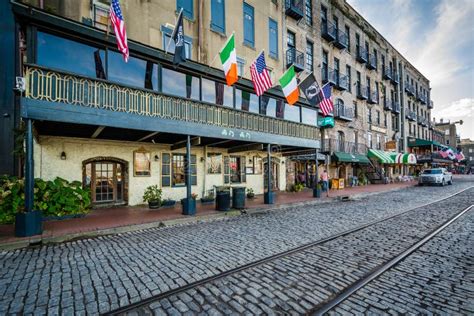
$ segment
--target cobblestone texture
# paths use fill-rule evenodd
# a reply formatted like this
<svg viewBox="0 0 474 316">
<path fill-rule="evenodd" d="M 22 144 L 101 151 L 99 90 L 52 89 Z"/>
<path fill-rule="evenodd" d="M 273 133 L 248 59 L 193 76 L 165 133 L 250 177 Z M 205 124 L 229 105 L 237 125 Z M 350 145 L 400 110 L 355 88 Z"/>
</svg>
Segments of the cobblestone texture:
<svg viewBox="0 0 474 316">
<path fill-rule="evenodd" d="M 330 314 L 335 315 L 356 311 L 366 314 L 372 312 L 382 315 L 404 314 L 409 313 L 431 315 L 474 315 L 474 210 L 472 209 L 396 266 L 383 274 L 379 278 L 368 284 L 334 309 Z"/>
<path fill-rule="evenodd" d="M 321 239 L 373 220 L 402 212 L 408 208 L 430 202 L 434 197 L 439 198 L 458 191 L 473 184 L 468 182 L 460 182 L 448 187 L 418 187 L 376 195 L 355 202 L 333 203 L 303 208 L 290 208 L 286 210 L 191 225 L 148 230 L 82 240 L 32 249 L 0 252 L 0 314 L 11 313 L 34 313 L 93 314 L 106 312 L 183 285 L 304 244 Z M 195 313 L 198 306 L 208 314 L 221 314 L 231 306 L 236 311 L 267 312 L 274 308 L 273 304 L 287 306 L 286 299 L 298 293 L 284 292 L 282 284 L 296 282 L 288 266 L 283 263 L 268 272 L 280 278 L 279 283 L 267 278 L 265 285 L 255 282 L 251 286 L 256 292 L 248 291 L 249 287 L 242 287 L 241 279 L 229 284 L 229 289 L 222 294 L 213 288 L 196 289 L 195 294 L 187 293 L 194 301 L 179 296 L 156 304 L 154 310 L 170 313 Z M 307 294 L 308 299 L 299 305 L 315 305 L 321 293 Z M 339 281 L 327 289 L 327 294 L 347 283 L 351 277 L 344 281 Z M 258 299 L 266 305 L 255 304 L 249 297 L 258 296 L 257 292 L 262 293 Z M 325 283 L 329 278 L 315 274 L 315 278 Z M 345 261 L 344 257 L 333 257 L 334 262 Z M 303 292 L 310 290 L 302 284 Z M 356 269 L 349 264 L 347 270 Z M 290 271 L 286 274 L 277 270 Z"/>
<path fill-rule="evenodd" d="M 413 244 L 462 209 L 474 203 L 474 188 L 453 198 L 367 228 L 358 232 L 336 239 L 295 254 L 266 263 L 194 288 L 184 293 L 193 298 L 189 303 L 203 307 L 198 311 L 207 314 L 206 306 L 211 306 L 221 314 L 303 314 L 342 290 L 377 266 L 389 260 Z M 150 314 L 171 313 L 162 303 L 174 299 L 183 304 L 188 304 L 175 297 L 169 297 L 148 306 L 139 308 L 135 312 Z"/>
</svg>

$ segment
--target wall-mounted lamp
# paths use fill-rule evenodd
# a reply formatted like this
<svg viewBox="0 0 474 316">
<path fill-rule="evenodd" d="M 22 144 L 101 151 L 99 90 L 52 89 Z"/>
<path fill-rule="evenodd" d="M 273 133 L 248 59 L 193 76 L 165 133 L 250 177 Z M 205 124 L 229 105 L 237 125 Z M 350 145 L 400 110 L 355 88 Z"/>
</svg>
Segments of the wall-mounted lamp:
<svg viewBox="0 0 474 316">
<path fill-rule="evenodd" d="M 60 157 L 61 160 L 66 160 L 67 156 L 66 158 L 66 153 L 63 151 L 62 150 Z"/>
<path fill-rule="evenodd" d="M 249 165 L 250 164 L 253 162 L 251 158 L 250 157 L 248 163 L 249 161 Z"/>
<path fill-rule="evenodd" d="M 285 164 L 285 161 L 281 161 L 281 164 Z"/>
<path fill-rule="evenodd" d="M 201 162 L 204 162 L 205 160 L 204 156 L 203 158 L 202 156 L 200 159 Z"/>
<path fill-rule="evenodd" d="M 155 161 L 159 161 L 159 156 L 157 155 L 155 155 L 154 158 Z"/>
</svg>

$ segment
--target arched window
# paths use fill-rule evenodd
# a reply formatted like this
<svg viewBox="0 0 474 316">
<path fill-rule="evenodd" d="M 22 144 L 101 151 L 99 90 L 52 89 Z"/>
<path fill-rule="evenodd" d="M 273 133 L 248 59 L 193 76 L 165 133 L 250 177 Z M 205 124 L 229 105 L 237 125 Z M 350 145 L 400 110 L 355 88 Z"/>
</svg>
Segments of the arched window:
<svg viewBox="0 0 474 316">
<path fill-rule="evenodd" d="M 335 116 L 340 116 L 338 117 L 345 116 L 344 109 L 344 103 L 342 99 L 338 98 L 337 97 L 334 112 Z"/>
<path fill-rule="evenodd" d="M 345 137 L 344 132 L 340 131 L 338 131 L 337 146 L 337 151 L 344 152 L 345 152 Z"/>
</svg>

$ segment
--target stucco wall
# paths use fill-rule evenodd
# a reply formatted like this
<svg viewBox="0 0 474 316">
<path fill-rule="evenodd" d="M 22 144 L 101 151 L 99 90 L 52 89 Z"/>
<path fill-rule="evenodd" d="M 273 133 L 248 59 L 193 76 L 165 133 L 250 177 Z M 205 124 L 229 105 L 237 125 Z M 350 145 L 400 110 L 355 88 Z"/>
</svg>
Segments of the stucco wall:
<svg viewBox="0 0 474 316">
<path fill-rule="evenodd" d="M 40 137 L 39 143 L 35 143 L 35 176 L 46 180 L 50 180 L 59 177 L 72 181 L 82 181 L 82 164 L 85 160 L 96 157 L 112 157 L 122 159 L 129 163 L 128 188 L 128 200 L 130 205 L 135 205 L 143 203 L 142 198 L 143 193 L 147 186 L 156 184 L 161 185 L 161 154 L 165 152 L 170 153 L 169 145 L 130 142 L 108 141 L 72 138 L 52 137 Z M 205 156 L 203 147 L 192 148 L 192 154 L 196 154 L 197 162 L 197 185 L 192 187 L 192 192 L 202 197 L 205 192 L 203 189 L 210 190 L 216 185 L 224 185 L 223 174 L 211 175 L 206 175 L 205 162 L 201 158 Z M 137 177 L 133 175 L 133 151 L 142 147 L 151 152 L 151 177 Z M 255 175 L 248 174 L 246 183 L 234 185 L 253 189 L 256 194 L 262 194 L 264 189 L 263 174 Z M 170 198 L 178 200 L 186 196 L 186 187 L 163 187 L 163 198 Z M 280 157 L 279 178 L 279 190 L 285 190 L 286 184 L 285 171 L 284 158 Z M 247 159 L 256 155 L 256 151 L 239 154 Z M 226 150 L 220 149 L 212 149 L 207 152 L 219 152 L 226 154 Z M 60 156 L 63 150 L 66 154 L 66 160 L 61 160 Z M 159 162 L 152 159 L 156 154 L 160 157 Z M 184 153 L 185 149 L 173 151 L 173 153 Z M 264 153 L 258 153 L 262 158 Z"/>
</svg>

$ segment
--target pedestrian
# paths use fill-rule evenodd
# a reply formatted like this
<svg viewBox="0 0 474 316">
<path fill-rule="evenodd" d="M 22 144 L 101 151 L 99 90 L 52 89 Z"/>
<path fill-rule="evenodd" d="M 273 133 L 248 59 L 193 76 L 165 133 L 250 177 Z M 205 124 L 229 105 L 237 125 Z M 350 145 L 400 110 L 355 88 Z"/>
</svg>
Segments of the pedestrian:
<svg viewBox="0 0 474 316">
<path fill-rule="evenodd" d="M 327 169 L 326 171 L 325 169 L 321 175 L 321 179 L 323 183 L 323 191 L 326 191 L 328 197 L 329 197 L 328 182 L 328 176 Z"/>
</svg>

